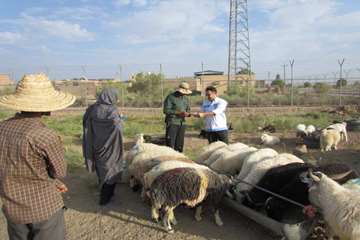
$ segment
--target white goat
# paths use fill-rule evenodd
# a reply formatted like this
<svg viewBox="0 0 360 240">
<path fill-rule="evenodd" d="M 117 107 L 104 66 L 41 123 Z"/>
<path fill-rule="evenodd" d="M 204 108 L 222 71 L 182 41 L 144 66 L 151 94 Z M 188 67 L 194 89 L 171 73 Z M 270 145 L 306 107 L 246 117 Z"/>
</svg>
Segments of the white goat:
<svg viewBox="0 0 360 240">
<path fill-rule="evenodd" d="M 340 138 L 340 133 L 338 130 L 334 129 L 326 129 L 328 128 L 321 130 L 320 141 L 320 147 L 322 152 L 325 151 L 331 151 L 332 147 L 333 148 L 336 150 L 337 150 L 337 146 L 340 141 L 341 137 Z"/>
<path fill-rule="evenodd" d="M 272 136 L 268 134 L 264 133 L 261 136 L 261 144 L 267 145 L 272 146 L 270 145 L 275 145 L 279 143 L 280 143 L 280 139 L 276 136 Z"/>
<path fill-rule="evenodd" d="M 353 191 L 343 187 L 325 175 L 319 172 L 315 173 L 310 172 L 309 175 L 313 181 L 313 185 L 309 188 L 309 199 L 312 204 L 320 208 L 329 230 L 329 239 L 333 239 L 336 234 L 342 240 L 360 240 L 360 193 L 357 191 Z"/>
</svg>

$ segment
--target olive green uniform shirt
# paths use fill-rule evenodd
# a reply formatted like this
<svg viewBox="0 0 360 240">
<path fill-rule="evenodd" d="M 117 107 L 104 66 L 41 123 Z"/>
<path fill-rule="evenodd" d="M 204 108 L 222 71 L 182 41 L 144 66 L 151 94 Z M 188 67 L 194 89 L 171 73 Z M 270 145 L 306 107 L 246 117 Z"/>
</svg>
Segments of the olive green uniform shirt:
<svg viewBox="0 0 360 240">
<path fill-rule="evenodd" d="M 184 112 L 190 112 L 190 105 L 189 100 L 186 96 L 182 95 L 177 92 L 175 92 L 170 94 L 165 98 L 163 111 L 166 116 L 165 121 L 168 125 L 172 124 L 175 125 L 179 125 L 184 124 L 186 118 L 178 116 L 177 113 Z"/>
</svg>

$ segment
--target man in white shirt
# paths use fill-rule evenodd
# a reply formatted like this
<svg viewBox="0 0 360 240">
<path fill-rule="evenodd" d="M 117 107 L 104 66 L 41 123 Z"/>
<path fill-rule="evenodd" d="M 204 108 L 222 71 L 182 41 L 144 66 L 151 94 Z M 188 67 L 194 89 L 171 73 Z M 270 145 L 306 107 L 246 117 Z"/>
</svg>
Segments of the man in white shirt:
<svg viewBox="0 0 360 240">
<path fill-rule="evenodd" d="M 192 114 L 196 117 L 201 117 L 205 119 L 205 129 L 207 133 L 207 138 L 210 143 L 217 141 L 222 141 L 228 144 L 228 130 L 226 117 L 225 113 L 227 105 L 227 101 L 217 96 L 217 90 L 214 86 L 210 86 L 206 88 L 205 92 L 207 99 L 203 103 L 201 108 L 201 112 L 196 113 Z"/>
</svg>

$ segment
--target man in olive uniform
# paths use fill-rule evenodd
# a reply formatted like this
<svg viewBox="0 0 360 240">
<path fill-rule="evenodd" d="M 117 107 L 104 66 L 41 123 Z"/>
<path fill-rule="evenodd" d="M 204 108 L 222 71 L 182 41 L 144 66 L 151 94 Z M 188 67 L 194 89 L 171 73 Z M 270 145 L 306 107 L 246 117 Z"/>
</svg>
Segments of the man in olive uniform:
<svg viewBox="0 0 360 240">
<path fill-rule="evenodd" d="M 176 90 L 176 91 L 172 93 L 167 96 L 164 102 L 164 107 L 163 111 L 166 116 L 165 120 L 166 124 L 166 144 L 170 147 L 176 150 L 176 151 L 183 152 L 184 140 L 185 131 L 186 127 L 185 122 L 185 118 L 190 116 L 190 104 L 187 96 L 193 92 L 190 89 L 189 84 L 183 81 Z"/>
</svg>

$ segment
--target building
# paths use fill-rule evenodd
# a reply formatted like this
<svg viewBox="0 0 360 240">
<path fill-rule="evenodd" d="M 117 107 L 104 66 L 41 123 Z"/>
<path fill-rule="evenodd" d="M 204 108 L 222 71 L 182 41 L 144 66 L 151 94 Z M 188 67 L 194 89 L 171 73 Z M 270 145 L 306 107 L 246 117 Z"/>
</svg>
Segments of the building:
<svg viewBox="0 0 360 240">
<path fill-rule="evenodd" d="M 0 86 L 7 86 L 12 85 L 15 83 L 10 79 L 10 75 L 8 74 L 0 74 Z"/>
<path fill-rule="evenodd" d="M 228 75 L 226 75 L 222 72 L 220 71 L 206 70 L 207 71 L 195 72 L 194 74 L 194 78 L 196 82 L 196 90 L 201 92 L 203 93 L 207 86 L 216 86 L 219 94 L 225 94 L 228 89 Z M 248 81 L 250 80 L 250 86 L 255 87 L 257 86 L 257 82 L 255 76 L 255 74 L 251 74 L 250 76 L 246 74 L 239 74 L 235 76 L 231 76 L 231 84 L 237 84 L 241 86 L 247 86 Z"/>
</svg>

